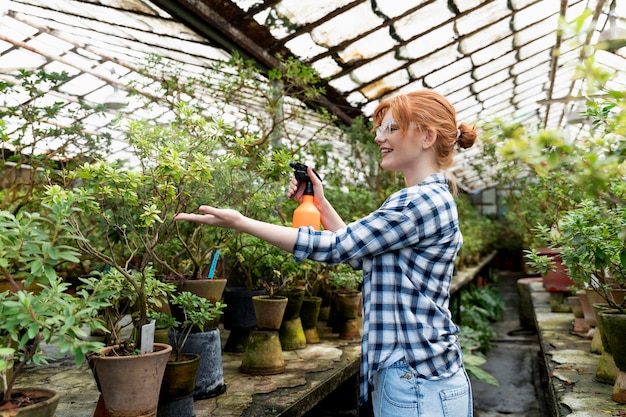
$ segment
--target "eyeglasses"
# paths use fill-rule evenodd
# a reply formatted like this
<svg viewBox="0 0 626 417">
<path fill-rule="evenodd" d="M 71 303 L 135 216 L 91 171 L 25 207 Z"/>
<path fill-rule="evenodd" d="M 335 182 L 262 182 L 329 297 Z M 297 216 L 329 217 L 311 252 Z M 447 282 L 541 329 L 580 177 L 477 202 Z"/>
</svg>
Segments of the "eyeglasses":
<svg viewBox="0 0 626 417">
<path fill-rule="evenodd" d="M 396 121 L 392 120 L 388 120 L 380 125 L 380 126 L 376 128 L 375 133 L 376 133 L 376 137 L 380 137 L 385 140 L 388 139 L 389 135 L 390 135 L 399 128 Z"/>
</svg>

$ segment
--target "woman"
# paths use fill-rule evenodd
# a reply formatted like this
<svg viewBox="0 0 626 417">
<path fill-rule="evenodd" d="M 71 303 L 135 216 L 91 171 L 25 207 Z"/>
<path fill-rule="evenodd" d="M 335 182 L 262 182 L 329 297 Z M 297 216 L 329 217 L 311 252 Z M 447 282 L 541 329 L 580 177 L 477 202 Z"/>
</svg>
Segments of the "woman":
<svg viewBox="0 0 626 417">
<path fill-rule="evenodd" d="M 406 187 L 390 196 L 379 209 L 362 219 L 346 225 L 324 196 L 322 184 L 309 168 L 309 175 L 314 185 L 314 202 L 321 214 L 323 232 L 306 227 L 297 229 L 265 223 L 245 217 L 236 211 L 203 206 L 199 209 L 202 214 L 180 214 L 175 218 L 214 226 L 230 228 L 253 235 L 293 254 L 296 260 L 311 259 L 330 264 L 346 262 L 363 270 L 363 333 L 361 363 L 361 404 L 371 397 L 375 417 L 400 416 L 457 417 L 472 416 L 471 387 L 462 362 L 462 356 L 457 337 L 458 327 L 453 323 L 449 309 L 449 290 L 456 255 L 462 244 L 455 203 L 453 198 L 454 184 L 449 185 L 444 172 L 452 163 L 455 145 L 465 148 L 472 147 L 476 138 L 475 129 L 463 123 L 457 126 L 455 110 L 443 96 L 429 89 L 397 96 L 380 103 L 373 115 L 376 134 L 375 140 L 380 147 L 382 168 L 403 173 Z M 289 194 L 298 191 L 297 198 L 301 199 L 303 190 L 297 190 L 295 178 L 291 183 Z"/>
</svg>

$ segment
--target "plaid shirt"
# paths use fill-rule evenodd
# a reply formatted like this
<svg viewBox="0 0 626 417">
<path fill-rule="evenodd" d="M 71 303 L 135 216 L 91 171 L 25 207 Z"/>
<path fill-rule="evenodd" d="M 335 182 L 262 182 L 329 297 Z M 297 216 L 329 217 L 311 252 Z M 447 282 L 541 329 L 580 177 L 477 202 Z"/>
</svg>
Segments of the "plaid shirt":
<svg viewBox="0 0 626 417">
<path fill-rule="evenodd" d="M 431 379 L 450 377 L 462 367 L 461 350 L 457 340 L 458 327 L 453 323 L 449 309 L 449 291 L 456 255 L 462 244 L 462 237 L 458 227 L 458 216 L 455 202 L 449 192 L 445 175 L 438 173 L 428 177 L 420 184 L 400 190 L 387 199 L 380 208 L 366 217 L 334 232 L 300 228 L 293 256 L 298 261 L 307 258 L 331 264 L 349 262 L 354 268 L 363 268 L 363 330 L 360 383 L 360 400 L 363 404 L 367 400 L 374 373 L 379 369 L 384 368 L 402 359 L 413 368 L 416 376 Z"/>
</svg>

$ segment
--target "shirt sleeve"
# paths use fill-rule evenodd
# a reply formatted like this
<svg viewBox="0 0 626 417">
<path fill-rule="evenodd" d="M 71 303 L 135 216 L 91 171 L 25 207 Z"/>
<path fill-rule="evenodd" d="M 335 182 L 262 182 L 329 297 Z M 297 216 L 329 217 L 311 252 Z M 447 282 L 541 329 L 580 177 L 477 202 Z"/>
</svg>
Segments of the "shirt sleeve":
<svg viewBox="0 0 626 417">
<path fill-rule="evenodd" d="M 394 194 L 377 210 L 364 218 L 354 222 L 345 227 L 334 232 L 326 231 L 316 231 L 311 228 L 301 228 L 294 249 L 294 260 L 300 261 L 306 258 L 330 264 L 358 261 L 365 258 L 415 245 L 428 234 L 433 233 L 438 222 L 436 218 L 437 210 L 431 199 L 427 198 L 423 195 L 409 195 L 406 189 Z"/>
</svg>

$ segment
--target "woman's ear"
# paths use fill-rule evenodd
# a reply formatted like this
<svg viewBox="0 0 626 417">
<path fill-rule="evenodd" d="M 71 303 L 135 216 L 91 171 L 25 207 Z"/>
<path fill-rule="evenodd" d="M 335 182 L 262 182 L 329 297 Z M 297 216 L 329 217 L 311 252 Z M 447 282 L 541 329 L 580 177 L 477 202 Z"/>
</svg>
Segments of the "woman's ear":
<svg viewBox="0 0 626 417">
<path fill-rule="evenodd" d="M 424 138 L 423 145 L 422 145 L 424 149 L 427 149 L 434 145 L 436 137 L 436 133 L 433 129 L 429 129 L 424 132 Z"/>
</svg>

